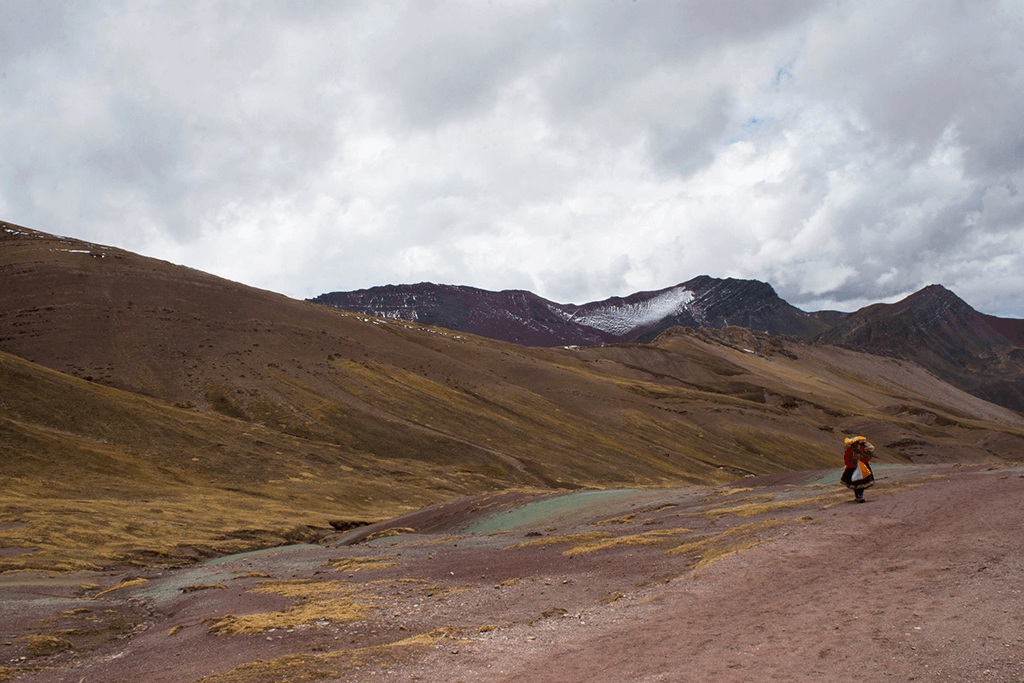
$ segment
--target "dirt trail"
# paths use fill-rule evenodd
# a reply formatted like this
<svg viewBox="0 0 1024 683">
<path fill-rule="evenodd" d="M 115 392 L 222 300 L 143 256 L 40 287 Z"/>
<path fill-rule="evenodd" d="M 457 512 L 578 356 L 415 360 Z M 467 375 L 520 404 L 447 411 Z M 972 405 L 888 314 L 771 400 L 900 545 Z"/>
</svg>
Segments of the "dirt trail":
<svg viewBox="0 0 1024 683">
<path fill-rule="evenodd" d="M 874 497 L 865 505 L 842 504 L 807 526 L 789 532 L 777 540 L 724 559 L 659 593 L 643 593 L 633 600 L 587 613 L 585 623 L 566 619 L 483 638 L 453 653 L 441 651 L 418 665 L 395 673 L 394 680 L 445 681 L 615 682 L 754 681 L 1024 681 L 1024 556 L 1021 533 L 1024 524 L 1024 476 L 1018 470 L 950 477 L 923 487 Z"/>
<path fill-rule="evenodd" d="M 862 506 L 834 482 L 838 472 L 802 473 L 747 480 L 728 486 L 652 491 L 614 491 L 553 495 L 513 492 L 456 500 L 313 545 L 286 547 L 229 557 L 190 568 L 58 576 L 0 574 L 0 679 L 41 683 L 144 681 L 148 683 L 217 683 L 374 681 L 564 683 L 793 681 L 1024 681 L 1024 547 L 1024 467 L 936 467 L 885 468 Z M 255 632 L 236 632 L 251 617 Z"/>
</svg>

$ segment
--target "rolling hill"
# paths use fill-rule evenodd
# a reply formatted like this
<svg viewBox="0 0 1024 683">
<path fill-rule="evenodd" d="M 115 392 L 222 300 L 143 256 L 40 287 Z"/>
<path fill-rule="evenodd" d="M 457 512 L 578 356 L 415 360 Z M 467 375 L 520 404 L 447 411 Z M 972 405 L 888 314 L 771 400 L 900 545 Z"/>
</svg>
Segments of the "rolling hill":
<svg viewBox="0 0 1024 683">
<path fill-rule="evenodd" d="M 331 528 L 369 522 L 457 496 L 509 488 L 563 489 L 672 486 L 729 481 L 743 476 L 836 465 L 844 434 L 864 433 L 876 443 L 881 462 L 1019 461 L 1024 450 L 1024 417 L 966 394 L 912 363 L 730 327 L 721 330 L 670 328 L 647 343 L 568 348 L 532 348 L 412 322 L 342 311 L 245 286 L 153 258 L 0 223 L 0 548 L 0 569 L 107 567 L 118 563 L 181 564 L 209 555 L 315 537 Z"/>
<path fill-rule="evenodd" d="M 525 291 L 493 292 L 467 287 L 422 283 L 324 294 L 309 301 L 346 310 L 398 320 L 409 320 L 530 346 L 586 345 L 649 342 L 673 326 L 719 329 L 732 326 L 912 361 L 971 394 L 1024 414 L 1024 320 L 1000 318 L 979 313 L 943 286 L 931 285 L 893 305 L 875 304 L 852 314 L 835 311 L 804 312 L 788 304 L 766 283 L 751 280 L 721 279 L 700 276 L 675 287 L 580 305 L 557 304 Z"/>
</svg>

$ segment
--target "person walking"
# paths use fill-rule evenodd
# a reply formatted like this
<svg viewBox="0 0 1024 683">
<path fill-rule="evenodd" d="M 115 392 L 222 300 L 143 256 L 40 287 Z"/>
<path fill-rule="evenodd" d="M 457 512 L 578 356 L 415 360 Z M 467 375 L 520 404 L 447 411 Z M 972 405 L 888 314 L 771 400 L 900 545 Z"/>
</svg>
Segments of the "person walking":
<svg viewBox="0 0 1024 683">
<path fill-rule="evenodd" d="M 875 448 L 862 436 L 856 436 L 845 439 L 846 449 L 844 453 L 844 462 L 845 468 L 840 480 L 843 484 L 854 491 L 855 502 L 864 503 L 864 490 L 874 484 L 874 478 L 869 463 Z"/>
</svg>

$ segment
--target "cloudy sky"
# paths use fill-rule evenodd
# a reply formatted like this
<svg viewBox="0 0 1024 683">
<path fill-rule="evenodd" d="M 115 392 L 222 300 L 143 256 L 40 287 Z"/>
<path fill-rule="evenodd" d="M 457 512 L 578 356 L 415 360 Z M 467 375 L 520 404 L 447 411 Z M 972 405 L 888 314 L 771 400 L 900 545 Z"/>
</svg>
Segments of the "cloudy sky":
<svg viewBox="0 0 1024 683">
<path fill-rule="evenodd" d="M 765 280 L 801 309 L 853 309 L 874 301 L 893 301 L 930 283 L 944 284 L 984 313 L 1024 318 L 1024 4 L 1017 0 L 904 0 L 869 2 L 797 0 L 659 0 L 360 2 L 189 2 L 0 0 L 0 219 L 37 229 L 117 246 L 300 298 L 382 284 L 428 281 L 500 289 L 528 289 L 560 303 L 580 303 L 673 285 L 700 274 Z"/>
</svg>

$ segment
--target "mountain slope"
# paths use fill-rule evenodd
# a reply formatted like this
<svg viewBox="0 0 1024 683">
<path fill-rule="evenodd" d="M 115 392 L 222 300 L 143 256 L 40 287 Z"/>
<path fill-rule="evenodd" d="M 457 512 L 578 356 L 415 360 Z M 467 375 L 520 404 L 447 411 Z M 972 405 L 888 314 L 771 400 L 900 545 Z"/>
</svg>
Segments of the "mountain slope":
<svg viewBox="0 0 1024 683">
<path fill-rule="evenodd" d="M 617 341 L 618 337 L 609 331 L 578 324 L 558 305 L 527 291 L 513 290 L 495 292 L 469 287 L 423 283 L 412 285 L 385 286 L 351 292 L 333 292 L 314 298 L 312 302 L 358 313 L 397 320 L 406 320 L 528 346 L 544 347 L 575 344 L 592 345 Z"/>
<path fill-rule="evenodd" d="M 554 303 L 529 292 L 514 290 L 494 292 L 469 287 L 430 284 L 385 286 L 351 292 L 335 292 L 321 295 L 310 301 L 345 310 L 387 318 L 409 320 L 529 346 L 590 345 L 605 343 L 646 342 L 673 326 L 722 328 L 728 326 L 740 326 L 776 335 L 789 335 L 811 340 L 829 327 L 821 318 L 802 312 L 779 298 L 771 286 L 762 282 L 730 279 L 724 280 L 701 276 L 674 287 L 579 305 Z"/>
<path fill-rule="evenodd" d="M 530 346 L 589 345 L 632 342 L 647 343 L 674 326 L 718 329 L 735 326 L 917 362 L 949 382 L 977 396 L 1024 413 L 1024 320 L 1003 319 L 978 313 L 949 290 L 935 284 L 896 304 L 869 306 L 854 314 L 829 311 L 806 313 L 781 300 L 770 285 L 762 282 L 700 276 L 675 287 L 580 305 L 558 304 L 523 291 L 490 292 L 473 288 L 426 284 L 378 287 L 370 290 L 324 294 L 310 301 L 348 310 L 394 319 L 408 319 Z"/>
<path fill-rule="evenodd" d="M 826 326 L 815 317 L 797 309 L 781 299 L 769 284 L 752 280 L 722 279 L 700 276 L 664 292 L 678 293 L 680 289 L 690 294 L 684 305 L 660 318 L 653 315 L 627 333 L 625 341 L 649 341 L 672 326 L 719 328 L 732 326 L 741 327 L 778 336 L 785 335 L 810 340 L 825 330 Z M 604 309 L 608 303 L 602 302 L 590 305 Z M 628 303 L 635 297 L 646 297 L 643 293 L 623 300 Z"/>
<path fill-rule="evenodd" d="M 400 320 L 375 318 L 294 300 L 136 254 L 3 224 L 0 232 L 0 424 L 5 433 L 0 445 L 0 546 L 39 550 L 0 556 L 0 569 L 51 566 L 74 546 L 75 562 L 101 566 L 130 561 L 182 562 L 193 556 L 272 544 L 333 521 L 368 521 L 455 496 L 514 487 L 569 488 L 677 485 L 728 481 L 742 476 L 835 465 L 844 433 L 865 432 L 877 443 L 882 462 L 1019 459 L 1024 451 L 1024 418 L 965 394 L 910 364 L 834 348 L 822 349 L 737 328 L 693 332 L 674 327 L 648 344 L 535 349 Z M 73 544 L 63 535 L 69 527 L 87 529 Z M 71 521 L 91 509 L 87 528 Z"/>
<path fill-rule="evenodd" d="M 998 404 L 1024 413 L 1024 320 L 1003 319 L 980 313 L 947 289 L 939 285 L 931 285 L 895 304 L 870 306 L 857 312 L 820 337 L 820 342 L 913 361 L 968 392 Z"/>
</svg>

